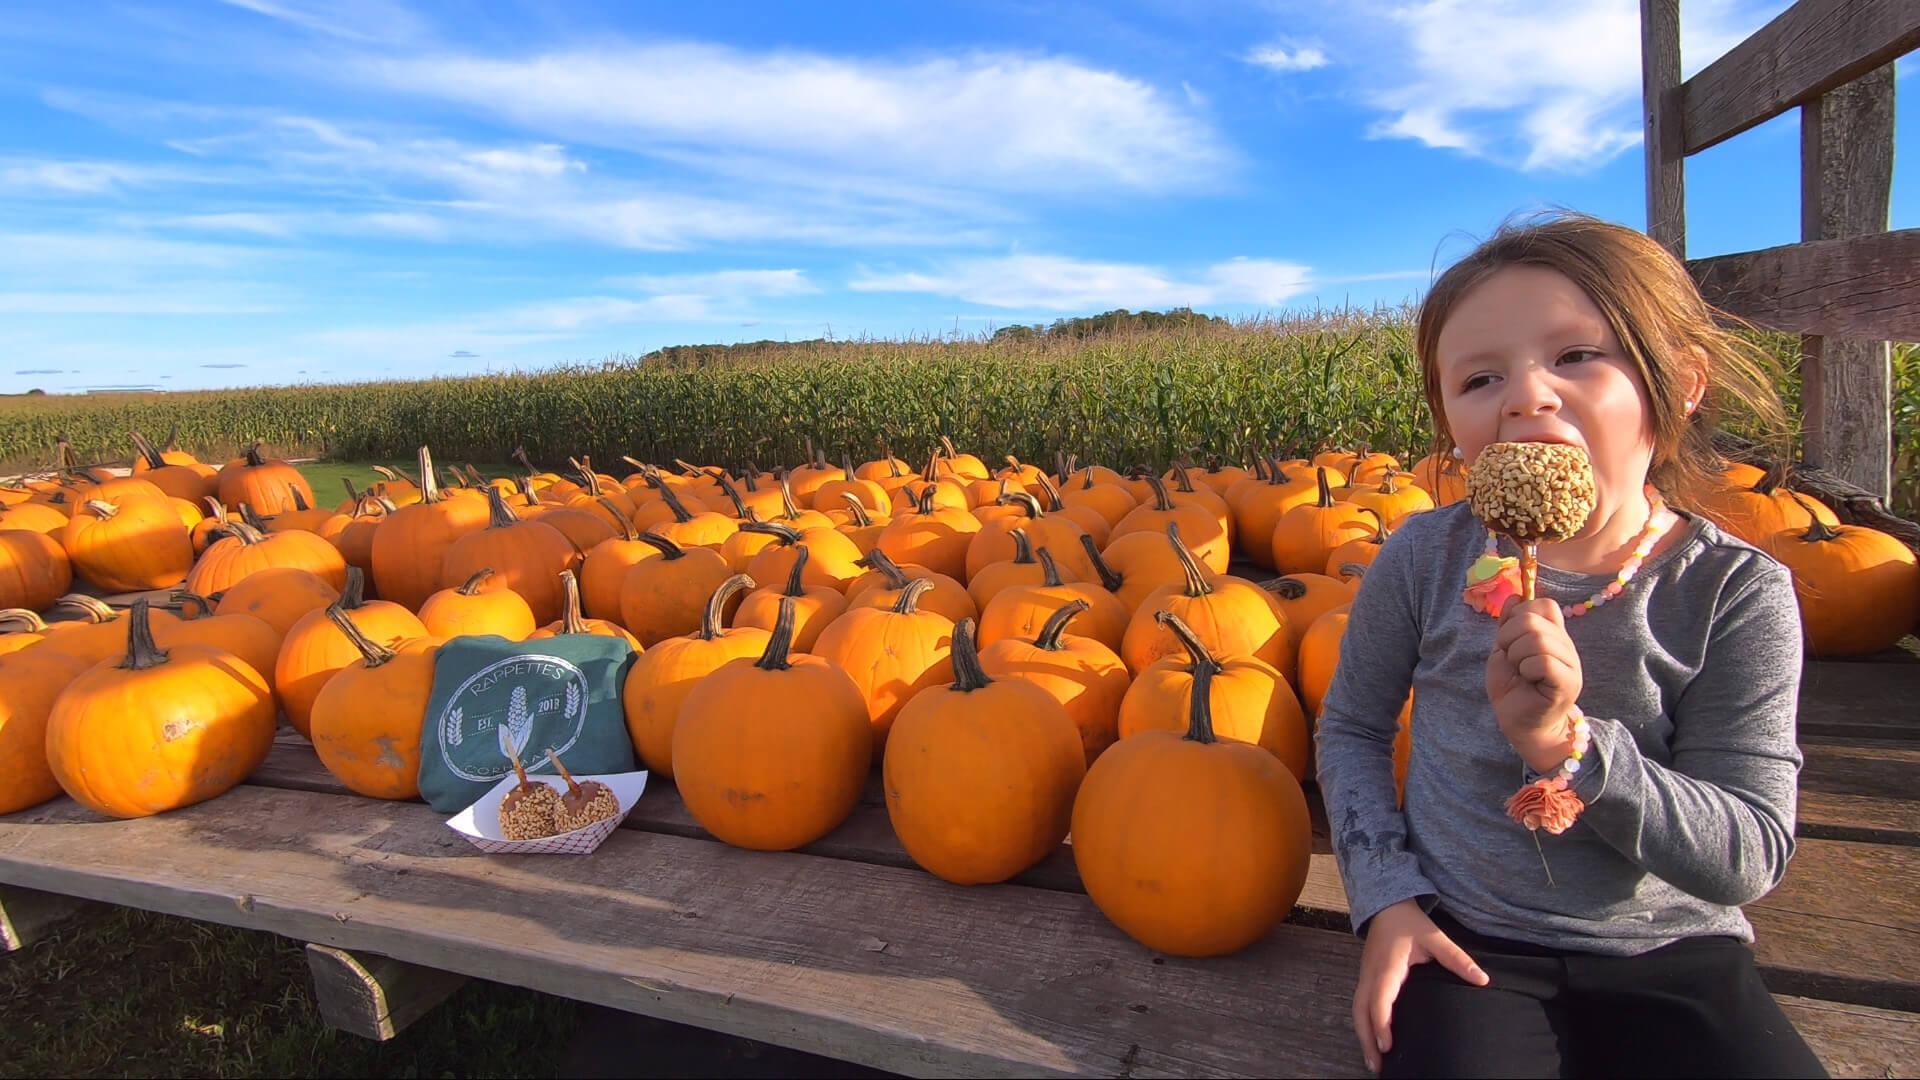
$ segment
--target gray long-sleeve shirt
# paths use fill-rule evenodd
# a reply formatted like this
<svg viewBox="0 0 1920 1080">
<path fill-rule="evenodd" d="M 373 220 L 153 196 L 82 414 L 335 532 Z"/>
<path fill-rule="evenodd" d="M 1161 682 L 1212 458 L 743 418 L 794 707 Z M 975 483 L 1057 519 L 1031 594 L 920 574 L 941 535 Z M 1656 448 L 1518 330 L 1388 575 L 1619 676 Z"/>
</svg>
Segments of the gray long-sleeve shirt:
<svg viewBox="0 0 1920 1080">
<path fill-rule="evenodd" d="M 1383 907 L 1413 897 L 1430 913 L 1436 904 L 1475 932 L 1570 950 L 1633 956 L 1684 937 L 1727 934 L 1752 942 L 1753 930 L 1738 906 L 1759 899 L 1780 881 L 1791 856 L 1800 755 L 1794 730 L 1803 651 L 1800 621 L 1789 574 L 1780 564 L 1701 518 L 1682 515 L 1680 540 L 1648 560 L 1621 597 L 1566 623 L 1585 676 L 1579 704 L 1589 719 L 1593 744 L 1573 785 L 1588 807 L 1567 833 L 1532 833 L 1505 816 L 1504 803 L 1532 774 L 1499 730 L 1485 688 L 1485 667 L 1498 622 L 1464 603 L 1465 573 L 1484 548 L 1485 530 L 1462 503 L 1410 517 L 1384 547 L 1355 598 L 1335 680 L 1327 693 L 1316 736 L 1317 772 L 1357 934 Z M 1412 749 L 1403 809 L 1396 809 L 1391 755 L 1396 719 L 1411 686 L 1414 693 Z M 1570 574 L 1541 565 L 1538 594 L 1571 604 L 1604 587 L 1613 576 Z"/>
</svg>

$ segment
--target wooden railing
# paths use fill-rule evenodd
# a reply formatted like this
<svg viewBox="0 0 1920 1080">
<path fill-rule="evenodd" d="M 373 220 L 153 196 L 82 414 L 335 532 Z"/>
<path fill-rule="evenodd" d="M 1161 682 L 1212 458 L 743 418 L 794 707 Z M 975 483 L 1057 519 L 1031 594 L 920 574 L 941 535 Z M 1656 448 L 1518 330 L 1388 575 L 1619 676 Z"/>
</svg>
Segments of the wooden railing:
<svg viewBox="0 0 1920 1080">
<path fill-rule="evenodd" d="M 1641 0 L 1648 233 L 1679 257 L 1686 259 L 1684 159 L 1797 106 L 1802 112 L 1802 243 L 1686 262 L 1708 301 L 1759 326 L 1802 334 L 1803 458 L 1884 500 L 1892 482 L 1890 340 L 1920 341 L 1920 229 L 1889 231 L 1895 59 L 1920 46 L 1920 0 L 1801 0 L 1690 79 L 1681 80 L 1679 0 Z"/>
</svg>

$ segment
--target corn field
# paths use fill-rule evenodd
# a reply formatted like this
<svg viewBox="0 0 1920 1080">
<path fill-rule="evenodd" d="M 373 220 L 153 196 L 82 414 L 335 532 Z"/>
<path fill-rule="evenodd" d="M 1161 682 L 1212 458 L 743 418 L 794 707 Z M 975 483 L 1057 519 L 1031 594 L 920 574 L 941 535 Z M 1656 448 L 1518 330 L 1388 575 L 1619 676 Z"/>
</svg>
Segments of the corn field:
<svg viewBox="0 0 1920 1080">
<path fill-rule="evenodd" d="M 126 461 L 129 429 L 159 438 L 177 426 L 181 446 L 215 462 L 256 437 L 276 452 L 353 459 L 405 459 L 424 441 L 446 460 L 505 461 L 517 446 L 544 464 L 583 454 L 610 466 L 623 454 L 661 463 L 675 458 L 731 465 L 793 463 L 808 438 L 832 453 L 874 458 L 888 445 L 905 458 L 923 457 L 943 434 L 965 448 L 1051 464 L 1055 451 L 1074 452 L 1087 461 L 1164 466 L 1177 456 L 1243 458 L 1255 452 L 1305 453 L 1325 445 L 1367 445 L 1411 458 L 1424 454 L 1433 427 L 1423 400 L 1410 312 L 1382 310 L 1108 335 L 1080 340 L 862 341 L 775 346 L 757 354 L 704 364 L 615 361 L 537 372 L 416 381 L 202 392 L 0 399 L 0 471 L 44 468 L 58 434 L 65 433 L 85 461 Z M 1910 517 L 1920 496 L 1920 347 L 1895 349 L 1896 507 Z M 1797 409 L 1793 340 L 1769 339 L 1788 368 L 1782 395 Z"/>
</svg>

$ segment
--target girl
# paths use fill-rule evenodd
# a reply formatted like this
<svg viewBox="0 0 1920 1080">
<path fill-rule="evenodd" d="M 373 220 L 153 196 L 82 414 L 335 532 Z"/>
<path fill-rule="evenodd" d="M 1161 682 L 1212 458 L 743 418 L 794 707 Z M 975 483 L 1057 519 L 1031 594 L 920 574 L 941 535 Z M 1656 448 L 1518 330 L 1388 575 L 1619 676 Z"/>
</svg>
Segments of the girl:
<svg viewBox="0 0 1920 1080">
<path fill-rule="evenodd" d="M 1420 310 L 1417 346 L 1439 446 L 1471 466 L 1483 447 L 1501 441 L 1558 441 L 1585 449 L 1593 468 L 1597 504 L 1583 532 L 1539 549 L 1538 599 L 1522 603 L 1510 590 L 1513 541 L 1492 538 L 1463 502 L 1409 519 L 1387 544 L 1354 600 L 1340 664 L 1318 724 L 1318 777 L 1363 956 L 1352 1016 L 1369 1069 L 1389 1075 L 1826 1075 L 1762 984 L 1747 944 L 1754 935 L 1740 908 L 1779 884 L 1792 853 L 1798 767 L 1794 712 L 1803 652 L 1794 592 L 1784 567 L 1686 510 L 1723 467 L 1709 440 L 1715 415 L 1731 403 L 1778 430 L 1786 425 L 1761 352 L 1721 329 L 1680 263 L 1639 231 L 1561 213 L 1500 231 L 1438 280 Z M 1396 719 L 1412 688 L 1414 747 L 1401 809 L 1396 807 L 1392 755 Z"/>
</svg>

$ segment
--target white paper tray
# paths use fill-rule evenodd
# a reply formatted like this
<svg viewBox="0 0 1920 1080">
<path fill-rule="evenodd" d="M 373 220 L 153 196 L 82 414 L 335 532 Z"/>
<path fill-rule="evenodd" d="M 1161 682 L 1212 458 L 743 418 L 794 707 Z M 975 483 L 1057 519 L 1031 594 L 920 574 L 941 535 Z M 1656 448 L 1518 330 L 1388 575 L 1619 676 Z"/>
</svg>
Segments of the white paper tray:
<svg viewBox="0 0 1920 1080">
<path fill-rule="evenodd" d="M 637 803 L 643 793 L 648 776 L 646 770 L 615 774 L 576 775 L 576 781 L 596 780 L 604 784 L 613 792 L 619 807 L 617 814 L 579 829 L 549 837 L 524 840 L 509 840 L 501 833 L 498 808 L 505 795 L 517 785 L 518 777 L 510 772 L 474 804 L 450 818 L 446 824 L 483 851 L 491 853 L 531 854 L 587 854 L 596 849 L 616 828 Z M 537 774 L 528 776 L 530 781 L 545 783 L 562 794 L 567 790 L 564 780 L 557 776 Z"/>
</svg>

